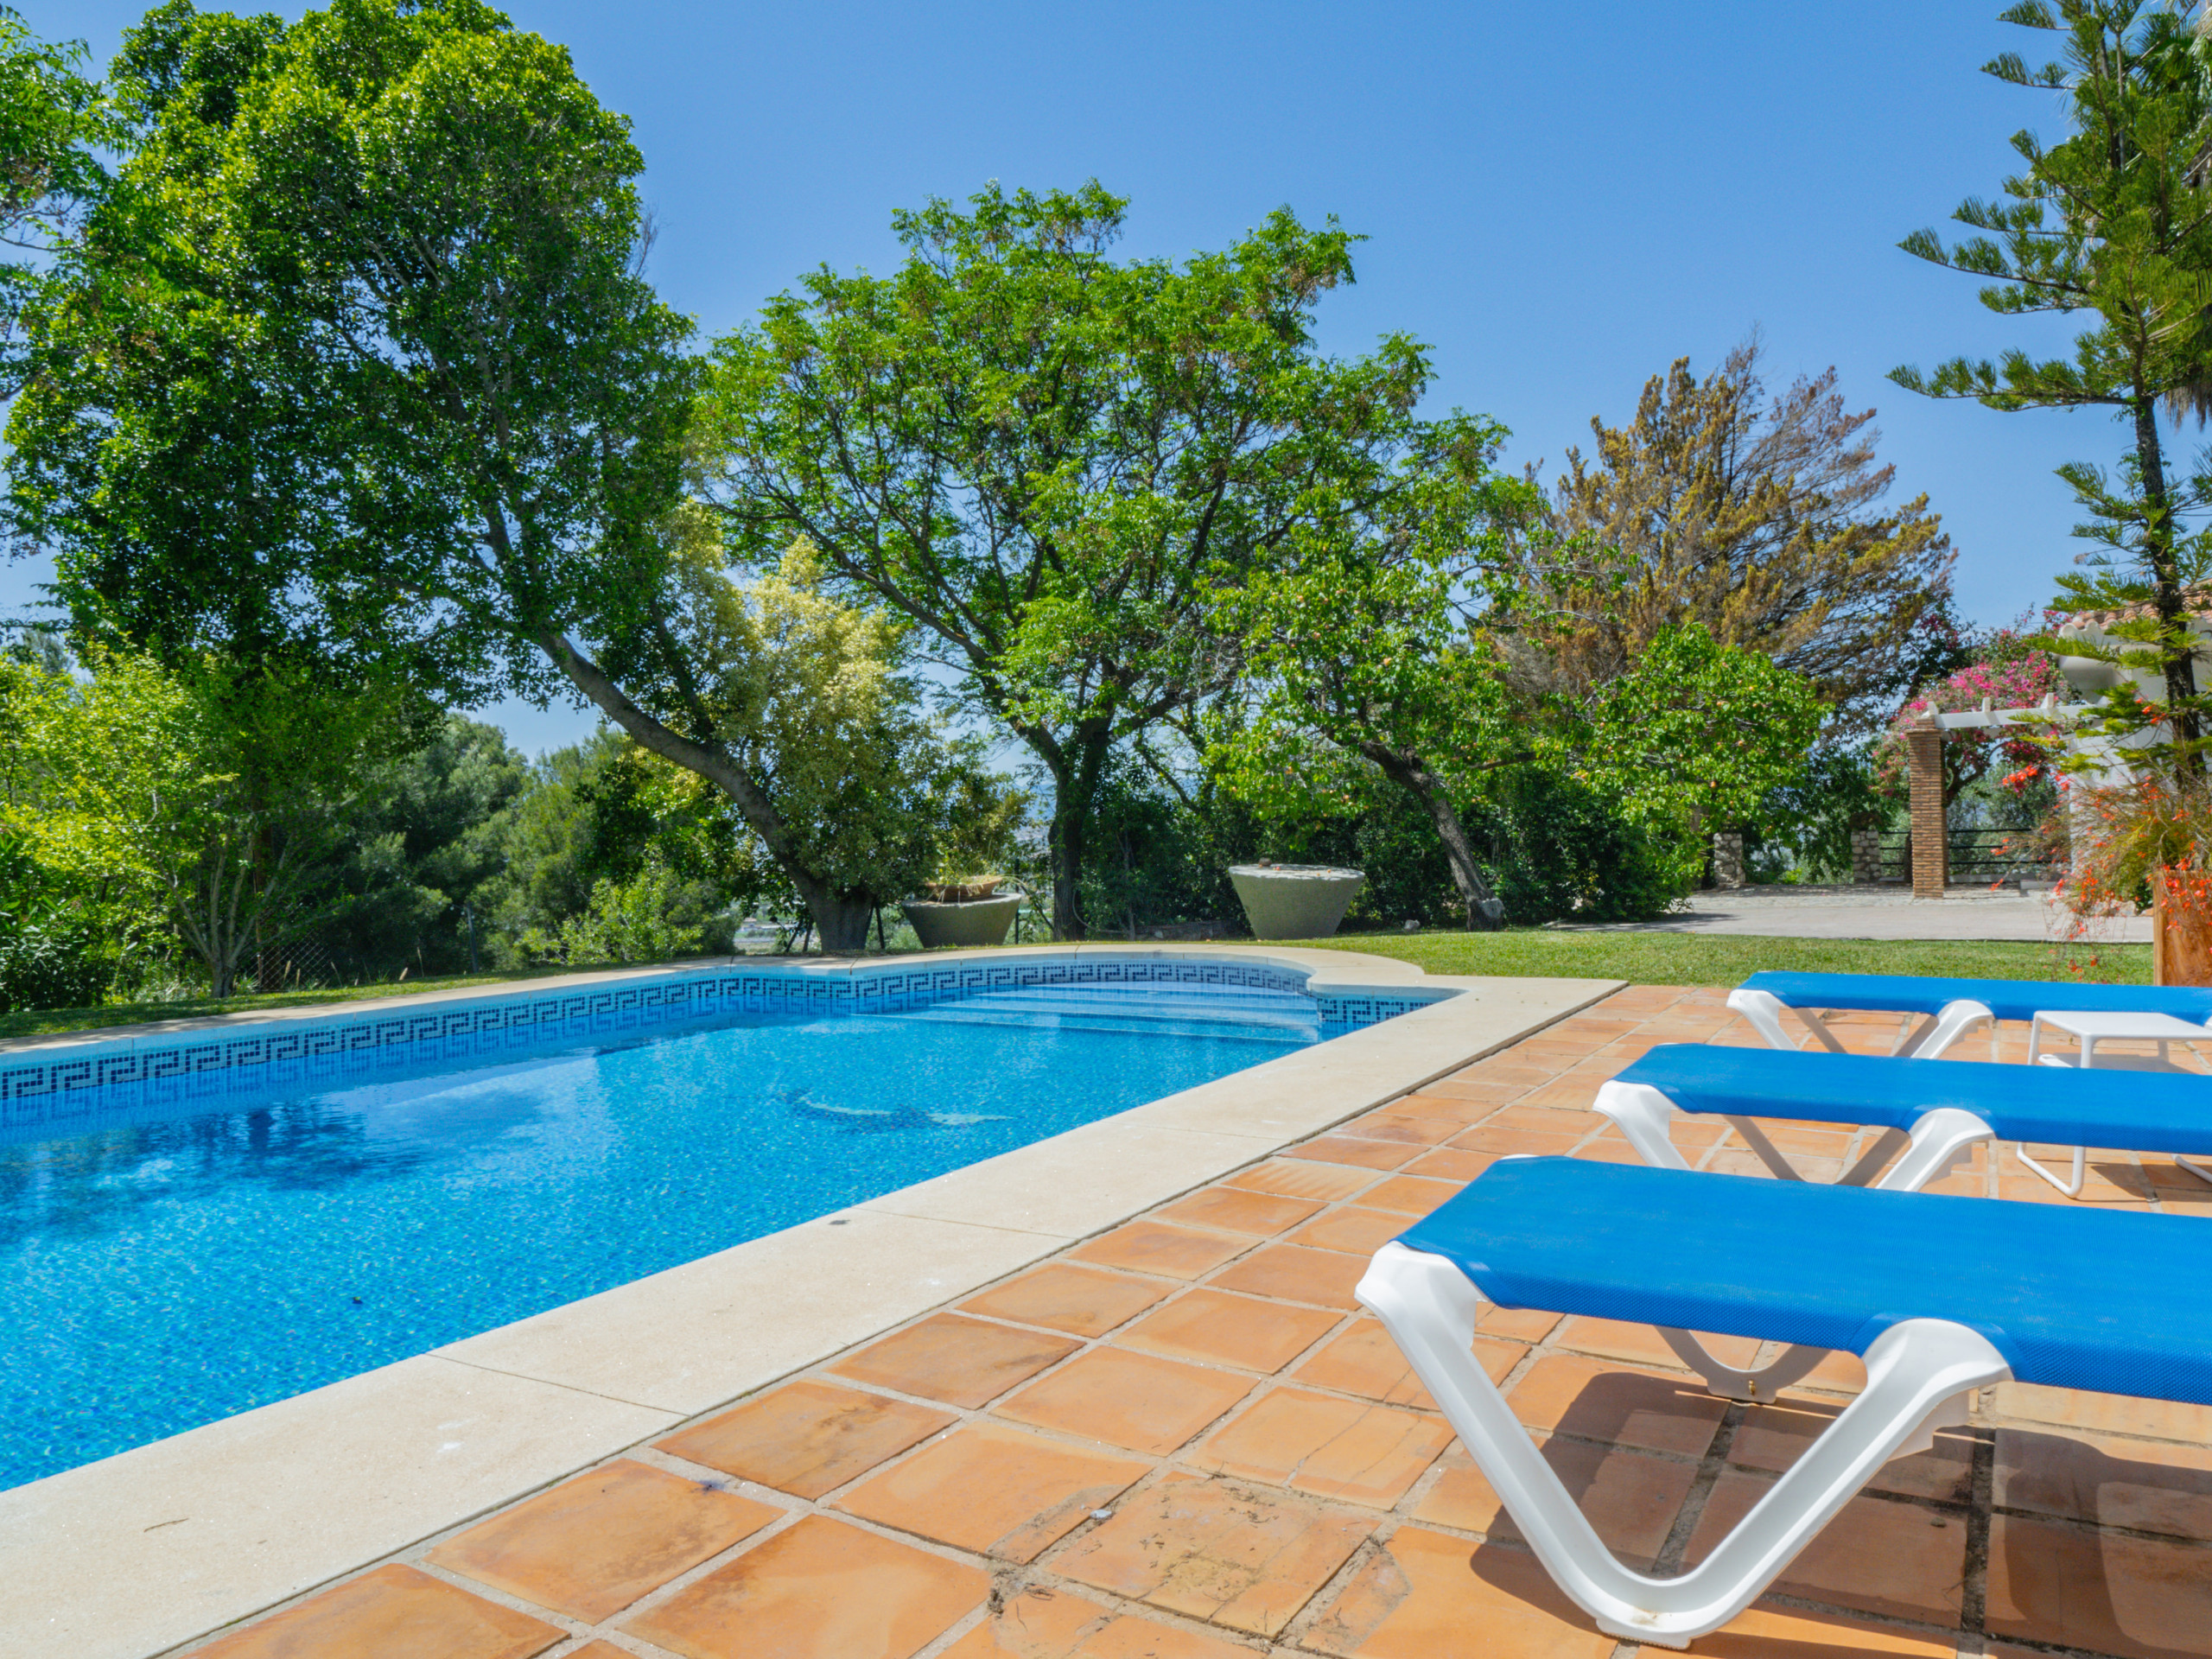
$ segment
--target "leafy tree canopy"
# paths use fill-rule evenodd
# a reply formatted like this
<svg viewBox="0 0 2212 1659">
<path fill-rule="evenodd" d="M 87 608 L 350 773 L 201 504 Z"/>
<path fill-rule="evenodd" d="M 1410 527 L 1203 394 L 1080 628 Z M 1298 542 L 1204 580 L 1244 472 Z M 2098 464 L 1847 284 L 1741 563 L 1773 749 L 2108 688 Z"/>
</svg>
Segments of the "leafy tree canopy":
<svg viewBox="0 0 2212 1659">
<path fill-rule="evenodd" d="M 94 84 L 80 73 L 85 54 L 81 42 L 50 43 L 37 40 L 12 7 L 0 6 L 0 244 L 30 258 L 0 258 L 0 385 L 11 391 L 20 366 L 16 327 L 20 312 L 41 285 L 48 261 L 63 249 L 107 180 L 95 151 L 119 137 L 119 125 Z"/>
<path fill-rule="evenodd" d="M 1753 817 L 1765 797 L 1800 779 L 1826 709 L 1811 684 L 1757 650 L 1722 643 L 1695 624 L 1661 631 L 1632 669 L 1592 691 L 1551 739 L 1567 769 L 1616 801 L 1626 816 L 1671 836 L 1681 859 L 1681 891 L 1694 884 L 1705 860 L 1704 831 L 1731 829 Z"/>
<path fill-rule="evenodd" d="M 558 49 L 472 0 L 344 0 L 293 25 L 196 11 L 171 0 L 128 37 L 118 78 L 138 145 L 63 262 L 63 291 L 32 309 L 32 378 L 12 417 L 15 508 L 25 530 L 56 548 L 63 594 L 83 626 L 162 646 L 254 657 L 287 641 L 324 665 L 377 661 L 456 702 L 505 684 L 543 695 L 560 668 L 566 631 L 587 625 L 602 638 L 630 620 L 655 568 L 651 524 L 675 498 L 686 324 L 658 303 L 634 269 L 640 226 L 632 180 L 642 166 L 622 119 L 601 109 Z"/>
<path fill-rule="evenodd" d="M 17 518 L 53 546 L 79 629 L 180 652 L 315 663 L 322 672 L 399 683 L 465 706 L 502 687 L 540 697 L 580 691 L 639 744 L 712 782 L 821 917 L 825 943 L 855 944 L 869 896 L 809 863 L 808 829 L 701 696 L 673 614 L 693 597 L 670 519 L 682 501 L 681 443 L 696 379 L 686 321 L 659 302 L 639 270 L 646 238 L 633 181 L 643 166 L 624 119 L 600 107 L 563 51 L 474 0 L 341 0 L 294 23 L 201 14 L 171 0 L 129 38 L 118 79 L 139 144 L 67 262 L 64 292 L 34 310 L 34 377 L 11 421 Z"/>
<path fill-rule="evenodd" d="M 761 780 L 785 815 L 798 859 L 866 912 L 912 893 L 936 872 L 939 844 L 950 830 L 948 807 L 980 786 L 981 746 L 953 736 L 926 714 L 909 664 L 912 625 L 880 607 L 847 604 L 828 590 L 825 564 L 810 541 L 794 543 L 774 569 L 747 581 L 735 578 L 724 565 L 718 524 L 703 507 L 679 514 L 677 575 L 668 628 L 689 677 L 690 692 L 713 721 L 736 762 Z"/>
<path fill-rule="evenodd" d="M 383 699 L 321 688 L 306 673 L 207 662 L 193 675 L 173 674 L 149 658 L 93 650 L 83 677 L 0 661 L 0 714 L 11 738 L 0 773 L 0 835 L 16 839 L 36 861 L 83 889 L 98 889 L 124 915 L 163 915 L 206 970 L 214 995 L 226 996 L 246 962 L 311 931 L 337 911 L 329 858 L 345 838 L 346 807 L 365 762 L 391 744 L 390 726 L 403 715 Z"/>
<path fill-rule="evenodd" d="M 818 270 L 768 305 L 762 321 L 718 340 L 699 448 L 709 489 L 740 557 L 767 563 L 799 534 L 811 539 L 830 573 L 920 625 L 970 693 L 1031 750 L 1053 785 L 1054 927 L 1065 938 L 1084 932 L 1079 903 L 1090 806 L 1115 748 L 1224 689 L 1234 676 L 1235 654 L 1205 626 L 1213 595 L 1283 555 L 1287 538 L 1323 511 L 1362 510 L 1411 487 L 1401 461 L 1417 444 L 1449 448 L 1411 414 L 1433 372 L 1421 346 L 1393 334 L 1365 358 L 1332 359 L 1314 346 L 1313 316 L 1321 296 L 1352 277 L 1352 238 L 1332 222 L 1313 230 L 1281 210 L 1226 250 L 1174 263 L 1114 258 L 1127 204 L 1093 183 L 1074 192 L 982 191 L 963 209 L 941 200 L 893 219 L 906 260 L 888 277 Z"/>
<path fill-rule="evenodd" d="M 1230 718 L 1213 720 L 1206 755 L 1238 795 L 1275 814 L 1350 804 L 1360 791 L 1358 773 L 1371 767 L 1411 798 L 1437 830 L 1471 926 L 1496 926 L 1503 914 L 1453 802 L 1474 792 L 1484 771 L 1530 757 L 1529 740 L 1496 652 L 1465 629 L 1457 597 L 1479 550 L 1496 542 L 1495 523 L 1527 509 L 1529 490 L 1489 468 L 1503 429 L 1459 422 L 1427 433 L 1404 460 L 1401 489 L 1323 506 L 1285 538 L 1282 557 L 1223 594 L 1217 608 L 1222 630 L 1240 639 L 1247 666 L 1246 694 Z"/>
</svg>

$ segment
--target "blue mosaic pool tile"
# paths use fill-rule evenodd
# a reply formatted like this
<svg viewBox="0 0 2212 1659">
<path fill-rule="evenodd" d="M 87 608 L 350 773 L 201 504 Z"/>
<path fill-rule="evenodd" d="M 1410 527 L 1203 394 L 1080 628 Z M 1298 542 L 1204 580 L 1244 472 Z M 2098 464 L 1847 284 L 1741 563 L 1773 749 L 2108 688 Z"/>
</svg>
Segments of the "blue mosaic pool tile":
<svg viewBox="0 0 2212 1659">
<path fill-rule="evenodd" d="M 168 1104 L 372 1073 L 380 1057 L 404 1058 L 407 1063 L 477 1057 L 554 1038 L 586 1038 L 729 1013 L 788 1014 L 819 1017 L 907 1011 L 940 1002 L 1024 988 L 1077 984 L 1191 983 L 1303 994 L 1310 976 L 1285 968 L 1218 961 L 1099 955 L 822 969 L 799 967 L 680 970 L 667 976 L 543 995 L 514 994 L 459 1004 L 361 1016 L 285 1021 L 229 1035 L 162 1042 L 132 1038 L 10 1066 L 0 1060 L 0 1130 L 67 1120 L 62 1098 L 131 1087 Z M 1314 993 L 1322 1024 L 1333 1033 L 1379 1023 L 1453 995 L 1451 991 L 1324 991 Z"/>
</svg>

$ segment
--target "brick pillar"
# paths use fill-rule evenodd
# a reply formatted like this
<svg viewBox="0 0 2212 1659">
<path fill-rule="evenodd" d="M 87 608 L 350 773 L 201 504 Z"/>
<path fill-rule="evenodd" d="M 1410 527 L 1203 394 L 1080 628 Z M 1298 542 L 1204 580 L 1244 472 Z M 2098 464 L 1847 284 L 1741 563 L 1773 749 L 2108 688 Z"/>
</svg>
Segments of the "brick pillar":
<svg viewBox="0 0 2212 1659">
<path fill-rule="evenodd" d="M 1910 776 L 1910 805 L 1912 888 L 1915 898 L 1942 899 L 1948 885 L 1948 838 L 1943 800 L 1940 729 L 1931 725 L 1910 728 L 1906 735 Z"/>
</svg>

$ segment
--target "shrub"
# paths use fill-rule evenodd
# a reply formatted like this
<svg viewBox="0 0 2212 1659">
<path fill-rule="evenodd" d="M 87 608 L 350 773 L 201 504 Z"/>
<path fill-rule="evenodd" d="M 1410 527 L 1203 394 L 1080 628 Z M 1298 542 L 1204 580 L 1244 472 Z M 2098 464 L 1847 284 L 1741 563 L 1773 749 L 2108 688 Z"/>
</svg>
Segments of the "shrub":
<svg viewBox="0 0 2212 1659">
<path fill-rule="evenodd" d="M 1618 799 L 1568 775 L 1528 767 L 1516 769 L 1494 798 L 1489 814 L 1494 877 L 1510 922 L 1527 925 L 1570 918 L 1585 922 L 1646 919 L 1672 908 L 1685 893 L 1680 850 L 1657 839 L 1646 820 L 1624 814 Z"/>
<path fill-rule="evenodd" d="M 16 841 L 0 839 L 0 1012 L 93 1006 L 101 1001 L 113 976 L 114 964 L 88 898 L 66 893 Z"/>
<path fill-rule="evenodd" d="M 661 861 L 654 858 L 626 881 L 601 878 L 594 883 L 585 912 L 565 919 L 552 930 L 532 928 L 524 931 L 517 944 L 526 960 L 569 963 L 658 962 L 699 951 L 705 933 L 704 925 L 681 924 L 673 919 L 684 906 L 683 881 Z"/>
</svg>

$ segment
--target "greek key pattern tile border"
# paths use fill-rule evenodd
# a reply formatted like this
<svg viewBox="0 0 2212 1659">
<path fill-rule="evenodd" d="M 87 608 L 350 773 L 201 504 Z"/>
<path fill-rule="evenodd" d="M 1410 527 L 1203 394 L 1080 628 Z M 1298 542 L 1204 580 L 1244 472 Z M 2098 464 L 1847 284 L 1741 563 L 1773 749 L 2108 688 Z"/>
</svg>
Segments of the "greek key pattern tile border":
<svg viewBox="0 0 2212 1659">
<path fill-rule="evenodd" d="M 462 1064 L 555 1040 L 600 1041 L 611 1035 L 732 1013 L 764 1013 L 832 1017 L 900 1012 L 995 992 L 1046 985 L 1182 983 L 1303 993 L 1307 976 L 1295 971 L 1226 962 L 1048 958 L 1029 962 L 968 962 L 835 973 L 752 969 L 696 972 L 534 996 L 524 995 L 322 1021 L 284 1021 L 172 1045 L 123 1047 L 0 1068 L 0 1132 L 113 1118 L 121 1092 L 133 1107 L 168 1110 L 198 1100 L 214 1104 L 232 1095 L 366 1078 L 394 1064 Z M 1331 1034 L 1381 1022 L 1451 993 L 1363 991 L 1317 995 L 1321 1023 Z"/>
</svg>

